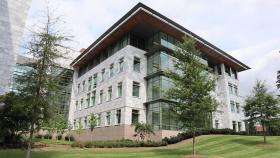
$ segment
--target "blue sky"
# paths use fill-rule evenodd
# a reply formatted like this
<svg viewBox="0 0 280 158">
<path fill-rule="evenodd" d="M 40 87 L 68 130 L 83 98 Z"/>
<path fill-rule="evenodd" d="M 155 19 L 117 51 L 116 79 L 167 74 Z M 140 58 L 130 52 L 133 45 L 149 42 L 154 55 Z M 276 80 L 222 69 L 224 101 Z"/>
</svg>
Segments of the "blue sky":
<svg viewBox="0 0 280 158">
<path fill-rule="evenodd" d="M 266 81 L 272 91 L 276 91 L 275 83 L 276 81 L 276 71 L 280 69 L 280 0 L 217 0 L 213 1 L 209 0 L 139 0 L 143 3 L 159 12 L 205 39 L 251 67 L 253 69 L 240 73 L 240 81 L 241 87 L 239 92 L 243 95 L 248 95 L 257 78 Z M 113 24 L 135 5 L 140 1 L 130 0 L 47 0 L 33 0 L 31 6 L 27 22 L 27 26 L 33 26 L 41 17 L 39 13 L 46 8 L 47 3 L 56 15 L 62 15 L 65 23 L 62 27 L 66 32 L 70 32 L 74 37 L 73 47 L 78 50 L 83 47 L 86 48 Z"/>
</svg>

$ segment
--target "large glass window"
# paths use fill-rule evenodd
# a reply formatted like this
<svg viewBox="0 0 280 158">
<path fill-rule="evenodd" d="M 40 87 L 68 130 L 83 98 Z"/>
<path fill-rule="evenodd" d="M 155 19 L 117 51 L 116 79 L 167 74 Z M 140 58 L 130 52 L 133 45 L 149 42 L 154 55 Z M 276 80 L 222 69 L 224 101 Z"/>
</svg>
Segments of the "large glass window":
<svg viewBox="0 0 280 158">
<path fill-rule="evenodd" d="M 98 114 L 97 119 L 97 126 L 101 126 L 101 114 Z"/>
<path fill-rule="evenodd" d="M 164 92 L 166 92 L 172 85 L 172 80 L 164 76 L 158 76 L 153 78 L 152 78 L 148 80 L 148 89 L 147 93 L 148 101 L 155 100 L 155 99 L 164 98 Z"/>
<path fill-rule="evenodd" d="M 166 53 L 167 52 L 162 51 L 160 52 L 158 52 L 148 57 L 148 65 L 147 70 L 148 74 L 150 74 L 155 73 L 159 71 L 174 70 L 174 57 L 171 56 Z"/>
<path fill-rule="evenodd" d="M 238 94 L 238 89 L 237 85 L 234 85 L 234 92 L 237 97 Z"/>
<path fill-rule="evenodd" d="M 171 130 L 178 130 L 179 128 L 179 123 L 178 118 L 176 114 L 170 110 L 170 107 L 171 105 L 165 102 L 157 102 L 155 103 L 149 104 L 148 107 L 147 122 L 153 126 L 154 130 L 162 129 Z"/>
<path fill-rule="evenodd" d="M 140 97 L 140 83 L 137 82 L 133 82 L 133 86 L 132 95 L 136 97 Z"/>
<path fill-rule="evenodd" d="M 90 91 L 91 90 L 92 78 L 93 77 L 89 77 L 88 80 L 88 91 Z"/>
<path fill-rule="evenodd" d="M 230 83 L 228 83 L 229 93 L 232 94 L 233 94 L 233 85 Z"/>
<path fill-rule="evenodd" d="M 93 81 L 93 88 L 96 88 L 97 86 L 97 74 L 98 73 L 94 74 Z"/>
<path fill-rule="evenodd" d="M 78 103 L 78 101 L 76 101 L 75 105 L 75 109 L 76 111 L 79 110 Z"/>
<path fill-rule="evenodd" d="M 83 109 L 84 107 L 83 99 L 81 99 L 80 103 L 81 101 L 80 105 L 80 109 Z"/>
</svg>

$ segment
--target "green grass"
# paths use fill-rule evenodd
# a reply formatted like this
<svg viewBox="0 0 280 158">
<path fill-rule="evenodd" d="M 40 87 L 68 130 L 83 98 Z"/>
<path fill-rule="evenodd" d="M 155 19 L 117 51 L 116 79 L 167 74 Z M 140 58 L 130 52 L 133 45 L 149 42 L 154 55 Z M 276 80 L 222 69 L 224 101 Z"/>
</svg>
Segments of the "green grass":
<svg viewBox="0 0 280 158">
<path fill-rule="evenodd" d="M 274 145 L 273 147 L 260 147 L 256 145 L 262 143 L 262 137 L 258 136 L 228 136 L 217 135 L 213 136 L 204 137 L 199 140 L 197 144 L 197 148 L 198 154 L 204 155 L 205 157 L 214 158 L 271 158 L 280 158 L 280 137 L 268 137 L 268 142 Z M 134 148 L 130 150 L 126 149 L 86 149 L 78 150 L 62 151 L 36 152 L 32 152 L 32 158 L 113 158 L 111 157 L 121 158 L 182 158 L 183 155 L 191 154 L 191 144 L 189 143 L 174 149 L 159 148 L 157 149 L 136 149 Z M 7 158 L 11 158 L 24 157 L 24 151 L 16 150 L 0 150 L 0 157 Z"/>
</svg>

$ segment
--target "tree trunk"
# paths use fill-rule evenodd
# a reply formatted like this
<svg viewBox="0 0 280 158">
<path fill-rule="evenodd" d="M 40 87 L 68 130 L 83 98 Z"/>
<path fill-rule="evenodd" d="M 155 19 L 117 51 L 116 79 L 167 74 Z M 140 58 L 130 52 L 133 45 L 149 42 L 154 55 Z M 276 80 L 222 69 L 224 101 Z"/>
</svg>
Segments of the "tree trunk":
<svg viewBox="0 0 280 158">
<path fill-rule="evenodd" d="M 192 145 L 193 149 L 193 156 L 197 155 L 196 154 L 195 147 L 195 133 L 196 135 L 195 130 L 194 128 L 192 134 L 193 132 L 193 141 Z"/>
<path fill-rule="evenodd" d="M 93 131 L 91 131 L 91 142 L 93 142 Z"/>
<path fill-rule="evenodd" d="M 31 151 L 32 141 L 34 130 L 34 123 L 32 123 L 31 126 L 30 132 L 30 136 L 28 142 L 28 147 L 27 151 L 26 158 L 30 158 Z"/>
<path fill-rule="evenodd" d="M 262 125 L 263 131 L 264 143 L 266 143 L 266 137 L 265 124 L 263 120 Z"/>
</svg>

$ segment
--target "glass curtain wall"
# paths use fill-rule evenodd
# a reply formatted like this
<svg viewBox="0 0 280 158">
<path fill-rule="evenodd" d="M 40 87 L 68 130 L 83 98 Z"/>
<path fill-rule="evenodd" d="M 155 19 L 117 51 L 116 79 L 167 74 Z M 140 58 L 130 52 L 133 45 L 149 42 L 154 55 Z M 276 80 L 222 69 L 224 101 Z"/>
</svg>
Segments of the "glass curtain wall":
<svg viewBox="0 0 280 158">
<path fill-rule="evenodd" d="M 167 130 L 179 130 L 179 122 L 175 114 L 170 109 L 171 104 L 164 102 L 157 102 L 148 105 L 147 118 L 147 122 L 153 126 L 154 130 L 162 130 L 160 129 Z"/>
<path fill-rule="evenodd" d="M 163 51 L 159 51 L 148 57 L 148 65 L 147 69 L 148 75 L 155 73 L 159 71 L 174 70 L 174 62 L 175 58 Z"/>
</svg>

